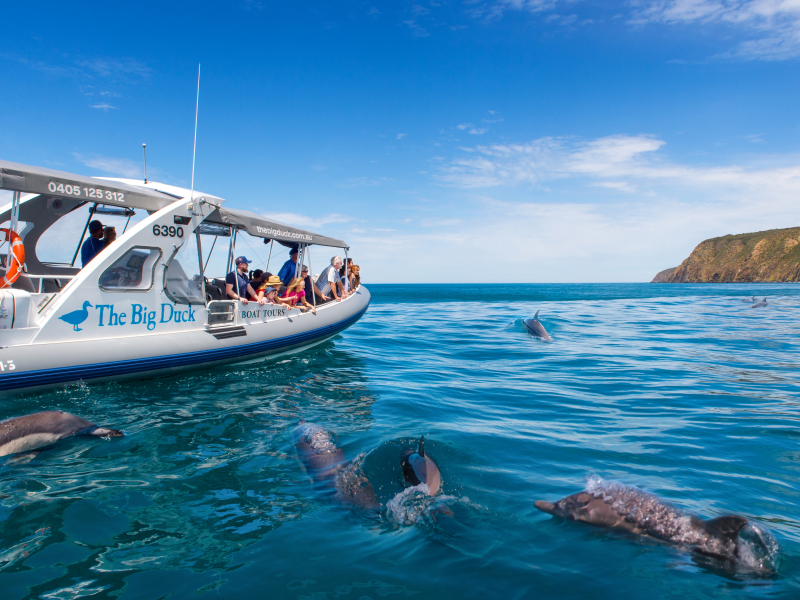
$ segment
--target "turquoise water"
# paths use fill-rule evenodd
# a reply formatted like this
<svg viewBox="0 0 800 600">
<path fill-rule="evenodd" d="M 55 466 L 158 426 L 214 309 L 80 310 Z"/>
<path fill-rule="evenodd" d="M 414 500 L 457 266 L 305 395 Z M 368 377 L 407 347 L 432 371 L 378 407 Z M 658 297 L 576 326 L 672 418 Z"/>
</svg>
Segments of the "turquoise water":
<svg viewBox="0 0 800 600">
<path fill-rule="evenodd" d="M 68 439 L 27 462 L 3 459 L 0 474 L 0 598 L 518 598 L 795 598 L 800 596 L 800 285 L 576 285 L 371 286 L 374 302 L 362 321 L 331 341 L 300 356 L 132 382 L 84 385 L 3 401 L 0 419 L 55 407 L 125 431 L 125 439 Z M 703 517 L 741 513 L 772 533 L 780 545 L 778 574 L 761 578 L 702 565 L 680 549 L 550 517 L 533 508 L 534 499 L 554 500 L 582 489 L 590 475 L 639 486 Z M 378 517 L 347 509 L 314 490 L 293 449 L 292 430 L 301 418 L 334 430 L 348 458 L 359 456 L 382 501 L 393 505 Z M 422 433 L 443 474 L 445 503 L 453 516 L 438 519 L 423 501 L 397 505 L 402 485 L 399 456 Z M 536 312 L 556 340 L 549 345 L 528 336 L 520 320 Z M 768 295 L 768 307 L 754 309 L 741 298 Z"/>
</svg>

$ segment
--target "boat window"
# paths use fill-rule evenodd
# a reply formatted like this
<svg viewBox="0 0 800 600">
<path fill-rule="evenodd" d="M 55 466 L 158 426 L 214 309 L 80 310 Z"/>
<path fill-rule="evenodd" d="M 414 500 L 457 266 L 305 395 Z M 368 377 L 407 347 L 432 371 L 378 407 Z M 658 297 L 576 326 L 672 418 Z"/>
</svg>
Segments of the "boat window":
<svg viewBox="0 0 800 600">
<path fill-rule="evenodd" d="M 202 278 L 199 265 L 199 256 L 197 244 L 197 235 L 189 235 L 169 260 L 164 276 L 164 290 L 169 299 L 178 304 L 196 304 L 205 305 L 206 299 L 203 291 Z"/>
<path fill-rule="evenodd" d="M 152 288 L 155 267 L 161 255 L 161 249 L 137 246 L 130 249 L 118 259 L 100 276 L 99 283 L 101 288 L 105 290 L 146 290 Z"/>
</svg>

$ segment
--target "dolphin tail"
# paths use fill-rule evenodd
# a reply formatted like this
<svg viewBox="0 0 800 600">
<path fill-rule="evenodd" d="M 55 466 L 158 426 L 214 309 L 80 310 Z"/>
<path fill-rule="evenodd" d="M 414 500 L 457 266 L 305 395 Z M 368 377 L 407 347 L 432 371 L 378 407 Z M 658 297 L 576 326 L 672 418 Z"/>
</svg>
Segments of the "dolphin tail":
<svg viewBox="0 0 800 600">
<path fill-rule="evenodd" d="M 541 500 L 537 500 L 535 503 L 536 508 L 550 514 L 555 514 L 556 507 L 554 503 L 547 501 Z"/>
<path fill-rule="evenodd" d="M 424 447 L 425 439 L 423 434 L 420 438 L 418 448 L 418 454 L 423 457 L 425 456 L 425 451 Z"/>
<path fill-rule="evenodd" d="M 716 518 L 705 522 L 705 528 L 708 533 L 718 538 L 735 541 L 740 531 L 749 522 L 744 517 L 730 515 Z"/>
<path fill-rule="evenodd" d="M 538 320 L 539 312 L 541 311 L 537 310 L 533 318 L 536 320 Z"/>
</svg>

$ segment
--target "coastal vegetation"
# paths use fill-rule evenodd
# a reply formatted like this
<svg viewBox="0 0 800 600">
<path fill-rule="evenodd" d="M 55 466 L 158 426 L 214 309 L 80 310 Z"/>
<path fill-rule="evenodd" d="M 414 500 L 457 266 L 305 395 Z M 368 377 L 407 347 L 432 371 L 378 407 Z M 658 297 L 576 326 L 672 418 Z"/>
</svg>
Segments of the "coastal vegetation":
<svg viewBox="0 0 800 600">
<path fill-rule="evenodd" d="M 663 270 L 656 275 L 652 281 L 674 283 L 685 282 L 692 283 L 757 282 L 791 282 L 800 281 L 800 227 L 793 227 L 717 237 L 706 240 L 697 245 L 690 255 L 679 266 Z"/>
</svg>

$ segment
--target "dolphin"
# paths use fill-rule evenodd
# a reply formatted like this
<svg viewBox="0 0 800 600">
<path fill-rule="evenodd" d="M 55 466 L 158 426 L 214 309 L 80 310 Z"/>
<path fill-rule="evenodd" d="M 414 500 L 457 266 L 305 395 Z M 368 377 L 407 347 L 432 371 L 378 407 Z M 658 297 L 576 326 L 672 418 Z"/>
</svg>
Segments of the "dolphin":
<svg viewBox="0 0 800 600">
<path fill-rule="evenodd" d="M 755 296 L 753 299 L 754 304 L 750 308 L 764 307 L 768 305 L 767 299 L 765 296 L 764 299 L 760 302 L 756 302 Z"/>
<path fill-rule="evenodd" d="M 425 453 L 424 442 L 424 435 L 419 440 L 417 451 L 408 450 L 402 458 L 402 466 L 404 477 L 407 483 L 413 486 L 423 483 L 427 485 L 430 495 L 437 495 L 441 490 L 441 483 L 442 479 L 440 471 L 437 464 Z"/>
<path fill-rule="evenodd" d="M 528 330 L 531 334 L 542 339 L 547 342 L 553 342 L 552 338 L 543 325 L 538 319 L 539 312 L 538 309 L 533 318 L 524 320 L 524 323 Z"/>
<path fill-rule="evenodd" d="M 120 430 L 97 426 L 97 425 L 70 413 L 59 411 L 45 411 L 10 419 L 0 422 L 0 456 L 4 456 L 33 450 L 50 445 L 60 440 L 76 435 L 89 435 L 99 437 L 120 437 L 124 435 Z"/>
<path fill-rule="evenodd" d="M 771 571 L 774 566 L 770 564 L 776 545 L 771 536 L 741 516 L 729 515 L 707 520 L 683 512 L 652 495 L 636 488 L 609 482 L 590 482 L 586 490 L 553 502 L 539 500 L 534 503 L 537 508 L 552 515 L 652 538 L 674 545 L 683 547 L 702 555 L 722 560 L 729 564 L 741 564 L 755 570 Z M 751 564 L 758 560 L 762 561 L 757 564 Z"/>
<path fill-rule="evenodd" d="M 307 473 L 320 488 L 331 491 L 341 502 L 368 509 L 378 509 L 379 503 L 374 488 L 363 472 L 362 465 L 363 455 L 348 463 L 345 459 L 344 452 L 336 445 L 334 436 L 331 432 L 316 424 L 304 422 L 295 429 L 295 447 Z"/>
</svg>

